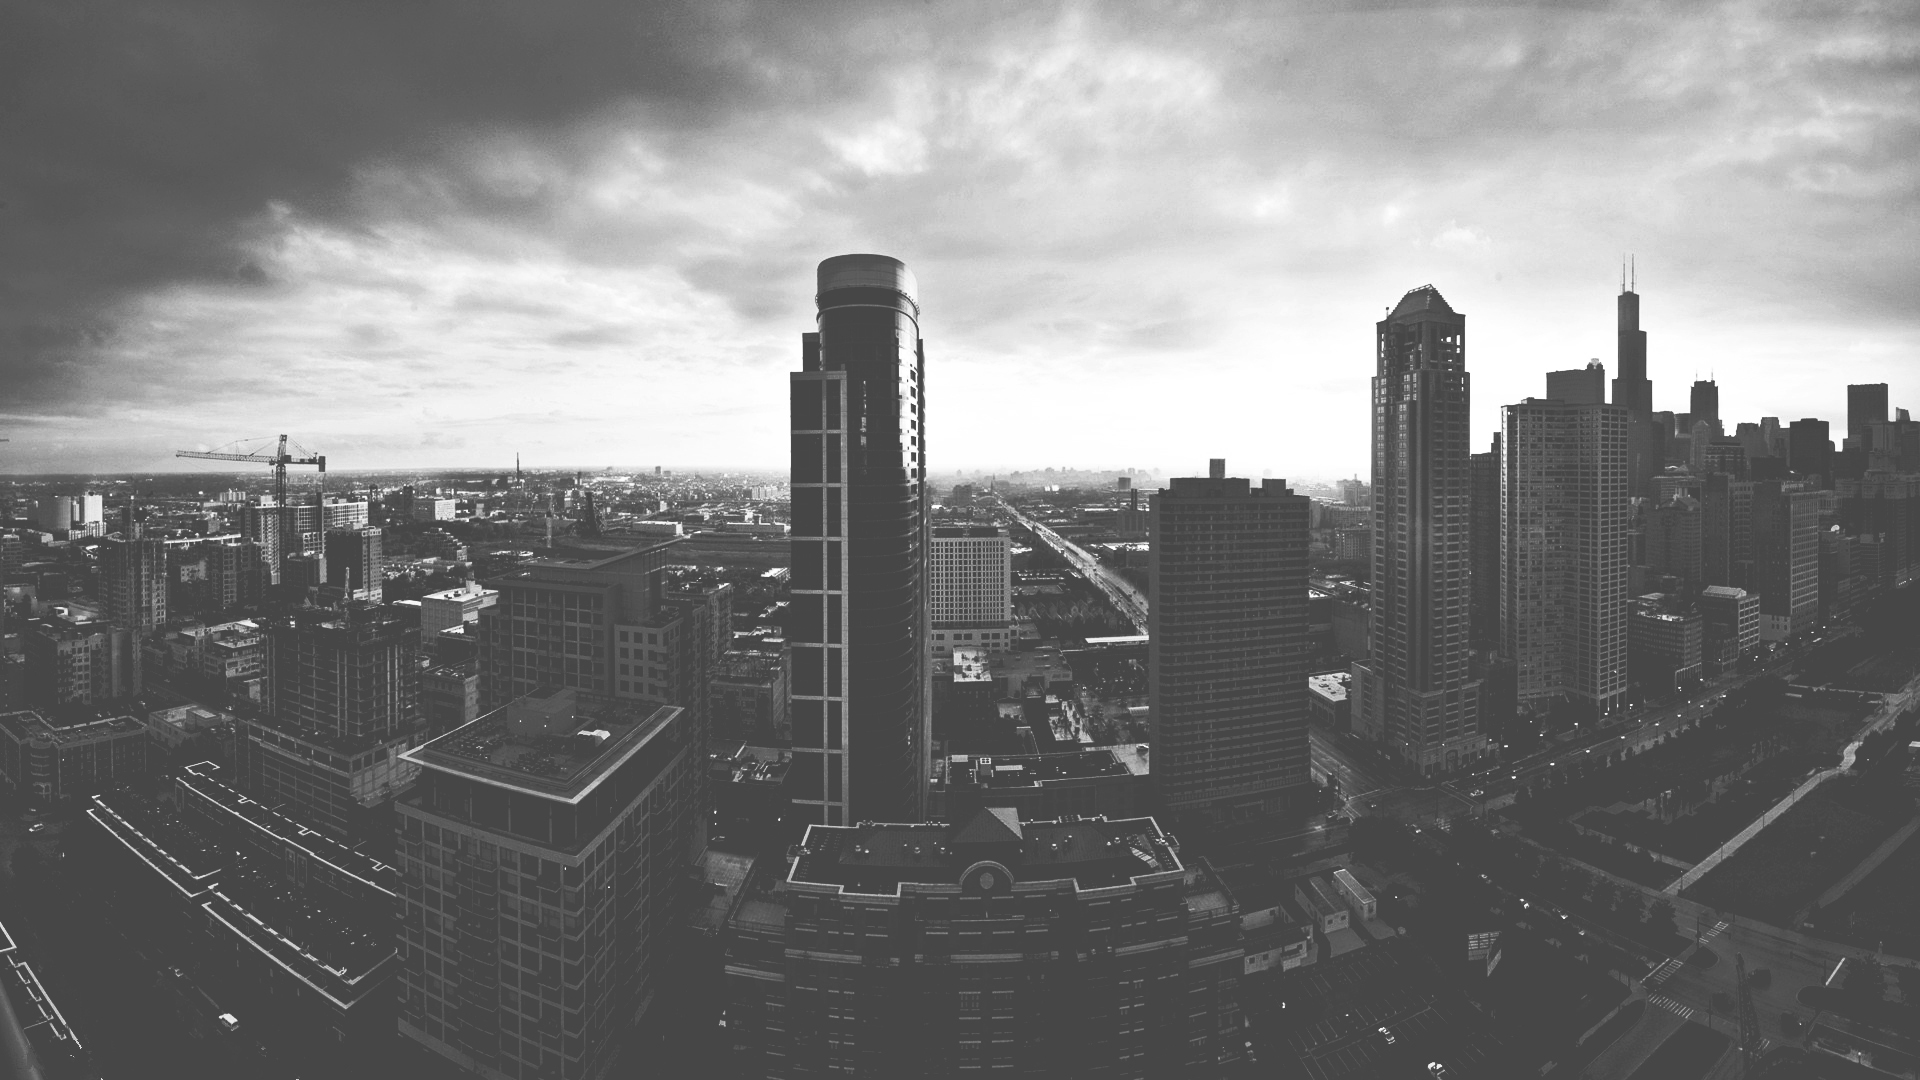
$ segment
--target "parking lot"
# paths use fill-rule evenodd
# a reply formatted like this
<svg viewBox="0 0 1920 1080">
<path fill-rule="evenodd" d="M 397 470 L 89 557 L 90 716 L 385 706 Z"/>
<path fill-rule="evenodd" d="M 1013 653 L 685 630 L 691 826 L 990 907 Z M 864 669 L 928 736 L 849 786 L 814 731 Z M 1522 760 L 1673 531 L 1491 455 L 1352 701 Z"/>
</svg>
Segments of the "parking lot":
<svg viewBox="0 0 1920 1080">
<path fill-rule="evenodd" d="M 1247 983 L 1244 1004 L 1260 1061 L 1292 1063 L 1301 1075 L 1317 1080 L 1365 1077 L 1429 1077 L 1428 1062 L 1441 1061 L 1454 1079 L 1493 1076 L 1489 1063 L 1498 1048 L 1476 1015 L 1450 1003 L 1429 963 L 1417 953 L 1388 944 L 1280 975 L 1273 979 Z"/>
</svg>

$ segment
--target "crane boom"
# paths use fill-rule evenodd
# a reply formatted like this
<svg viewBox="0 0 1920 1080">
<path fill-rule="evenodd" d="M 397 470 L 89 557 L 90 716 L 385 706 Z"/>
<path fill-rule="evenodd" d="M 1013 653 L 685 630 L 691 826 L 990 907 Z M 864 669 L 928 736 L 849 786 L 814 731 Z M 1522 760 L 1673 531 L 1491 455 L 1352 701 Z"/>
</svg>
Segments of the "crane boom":
<svg viewBox="0 0 1920 1080">
<path fill-rule="evenodd" d="M 326 457 L 307 450 L 296 443 L 294 447 L 306 456 L 295 457 L 289 453 L 288 435 L 280 434 L 274 454 L 268 454 L 264 450 L 245 454 L 211 451 L 176 451 L 176 457 L 194 459 L 252 462 L 266 465 L 274 470 L 274 480 L 279 528 L 276 542 L 283 557 L 286 552 L 287 537 L 291 536 L 293 519 L 292 508 L 288 505 L 286 471 L 289 465 L 316 465 L 323 483 L 326 470 Z"/>
</svg>

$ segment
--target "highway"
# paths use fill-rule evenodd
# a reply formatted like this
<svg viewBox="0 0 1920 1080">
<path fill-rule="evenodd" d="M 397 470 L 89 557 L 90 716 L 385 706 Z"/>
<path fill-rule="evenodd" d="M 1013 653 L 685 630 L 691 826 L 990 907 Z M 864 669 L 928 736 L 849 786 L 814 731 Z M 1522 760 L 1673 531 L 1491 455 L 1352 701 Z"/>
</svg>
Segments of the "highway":
<svg viewBox="0 0 1920 1080">
<path fill-rule="evenodd" d="M 1132 623 L 1139 634 L 1148 634 L 1148 601 L 1146 596 L 1119 575 L 1102 564 L 1092 555 L 1029 516 L 1016 510 L 1001 497 L 1000 504 L 1012 518 L 1065 558 L 1074 569 L 1106 595 L 1118 611 Z"/>
</svg>

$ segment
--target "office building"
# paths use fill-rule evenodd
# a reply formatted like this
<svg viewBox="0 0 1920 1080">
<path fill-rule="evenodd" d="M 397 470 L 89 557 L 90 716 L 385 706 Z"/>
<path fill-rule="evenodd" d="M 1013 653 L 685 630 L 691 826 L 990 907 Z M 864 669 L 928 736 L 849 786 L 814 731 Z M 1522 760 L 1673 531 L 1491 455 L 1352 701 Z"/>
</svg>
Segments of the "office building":
<svg viewBox="0 0 1920 1080">
<path fill-rule="evenodd" d="M 729 652 L 715 669 L 711 682 L 711 737 L 715 742 L 738 741 L 764 745 L 787 742 L 791 738 L 786 657 L 784 649 L 779 652 L 747 651 Z"/>
<path fill-rule="evenodd" d="M 1725 670 L 1738 661 L 1740 657 L 1756 650 L 1760 644 L 1760 601 L 1758 595 L 1739 588 L 1715 585 L 1701 590 L 1697 605 L 1702 617 L 1702 641 L 1703 659 Z"/>
<path fill-rule="evenodd" d="M 1479 685 L 1470 673 L 1470 557 L 1469 380 L 1465 360 L 1465 321 L 1430 284 L 1410 291 L 1377 327 L 1377 373 L 1373 380 L 1373 550 L 1370 599 L 1372 656 L 1353 670 L 1355 728 L 1364 737 L 1384 740 L 1395 755 L 1424 775 L 1456 769 L 1481 759 L 1488 745 L 1479 723 Z"/>
<path fill-rule="evenodd" d="M 704 800 L 698 794 L 706 752 L 681 709 L 549 688 L 515 701 L 406 753 L 421 778 L 398 803 L 402 892 L 399 1031 L 471 1075 L 498 1080 L 571 1080 L 603 1076 L 620 1045 L 618 1036 L 662 994 L 675 992 L 659 975 L 682 941 L 681 910 L 692 902 Z"/>
<path fill-rule="evenodd" d="M 1861 547 L 1861 571 L 1870 590 L 1889 591 L 1911 582 L 1920 568 L 1920 477 L 1876 473 L 1856 480 L 1841 480 L 1836 486 L 1836 510 L 1841 530 Z"/>
<path fill-rule="evenodd" d="M 485 583 L 500 594 L 497 602 L 480 610 L 478 623 L 481 708 L 492 709 L 536 691 L 562 687 L 639 706 L 671 705 L 686 710 L 685 724 L 703 745 L 710 729 L 706 706 L 712 670 L 709 655 L 727 594 L 713 590 L 674 593 L 669 564 L 680 541 L 671 540 L 596 560 L 547 559 L 528 562 Z"/>
<path fill-rule="evenodd" d="M 1707 585 L 1742 586 L 1751 579 L 1753 533 L 1752 510 L 1753 482 L 1739 480 L 1727 474 L 1715 473 L 1704 478 L 1701 490 L 1701 558 L 1702 580 Z"/>
<path fill-rule="evenodd" d="M 1847 396 L 1847 427 L 1846 444 L 1848 449 L 1873 449 L 1873 425 L 1888 423 L 1888 383 L 1871 384 L 1849 384 Z"/>
<path fill-rule="evenodd" d="M 1584 368 L 1548 372 L 1546 376 L 1546 397 L 1572 405 L 1601 404 L 1606 403 L 1606 381 L 1604 364 L 1596 358 L 1590 361 Z"/>
<path fill-rule="evenodd" d="M 91 718 L 68 721 L 50 719 L 35 711 L 19 711 L 0 715 L 0 777 L 12 797 L 39 807 L 81 798 L 115 786 L 140 783 L 147 775 L 149 738 L 144 723 L 130 716 Z"/>
<path fill-rule="evenodd" d="M 412 779 L 418 768 L 400 758 L 424 734 L 419 711 L 419 634 L 399 609 L 350 605 L 341 610 L 307 610 L 264 624 L 272 715 L 243 718 L 238 748 L 243 782 L 256 797 L 285 806 L 295 816 L 342 838 L 391 843 L 391 824 L 386 812 L 392 798 Z"/>
<path fill-rule="evenodd" d="M 94 706 L 139 695 L 142 684 L 139 642 L 130 631 L 106 622 L 77 623 L 54 616 L 24 623 L 21 632 L 24 658 L 24 699 L 28 704 L 51 711 L 70 706 Z"/>
<path fill-rule="evenodd" d="M 1636 598 L 1630 618 L 1631 666 L 1634 680 L 1645 694 L 1664 694 L 1700 680 L 1703 672 L 1704 617 L 1692 603 L 1667 594 L 1650 594 Z"/>
<path fill-rule="evenodd" d="M 1470 459 L 1470 530 L 1471 592 L 1470 611 L 1471 645 L 1476 650 L 1493 650 L 1499 648 L 1500 532 L 1501 498 L 1501 433 L 1496 431 L 1490 451 L 1472 455 Z"/>
<path fill-rule="evenodd" d="M 1829 426 L 1826 421 L 1815 418 L 1803 418 L 1792 423 L 1788 430 L 1788 470 L 1804 478 L 1816 479 L 1823 484 L 1830 485 L 1833 479 L 1833 448 L 1829 435 Z"/>
<path fill-rule="evenodd" d="M 1652 573 L 1672 576 L 1681 580 L 1683 593 L 1690 594 L 1704 584 L 1704 536 L 1705 516 L 1702 501 L 1680 493 L 1668 502 L 1645 510 L 1645 564 Z"/>
<path fill-rule="evenodd" d="M 316 493 L 315 501 L 289 501 L 290 505 L 282 508 L 273 496 L 261 496 L 245 507 L 242 516 L 245 537 L 260 545 L 270 584 L 282 584 L 282 564 L 287 557 L 297 554 L 312 555 L 324 560 L 326 535 L 329 531 L 365 529 L 369 522 L 368 504 L 365 500 L 323 499 Z"/>
<path fill-rule="evenodd" d="M 950 654 L 953 648 L 981 649 L 990 652 L 1009 652 L 1013 643 L 1012 614 L 1011 542 L 1005 529 L 994 526 L 945 526 L 932 529 L 929 566 L 932 653 L 936 656 Z"/>
<path fill-rule="evenodd" d="M 231 537 L 167 544 L 168 619 L 174 621 L 192 618 L 217 620 L 228 613 L 260 603 L 265 571 L 260 545 L 252 541 Z"/>
<path fill-rule="evenodd" d="M 1689 415 L 1693 423 L 1707 422 L 1717 428 L 1721 423 L 1717 382 L 1711 379 L 1695 381 L 1691 387 L 1689 401 Z"/>
<path fill-rule="evenodd" d="M 457 662 L 437 665 L 422 672 L 420 680 L 420 701 L 424 725 L 429 732 L 444 732 L 479 718 L 481 700 L 478 658 L 468 658 Z"/>
<path fill-rule="evenodd" d="M 1224 459 L 1213 459 L 1208 477 L 1178 477 L 1153 496 L 1149 604 L 1149 691 L 1155 726 L 1156 788 L 1163 803 L 1173 811 L 1219 818 L 1278 812 L 1310 787 L 1305 694 L 1308 655 L 1306 565 L 1308 498 L 1294 494 L 1281 479 L 1265 479 L 1256 488 L 1247 479 L 1226 477 Z"/>
<path fill-rule="evenodd" d="M 427 594 L 422 597 L 420 611 L 422 636 L 426 637 L 456 626 L 478 623 L 482 611 L 498 603 L 500 595 L 499 590 L 483 587 L 475 582 L 457 588 Z"/>
<path fill-rule="evenodd" d="M 1759 593 L 1761 604 L 1761 636 L 1766 641 L 1782 641 L 1812 629 L 1817 622 L 1819 593 L 1819 521 L 1824 492 L 1802 490 L 1797 482 L 1765 481 L 1754 484 L 1752 511 L 1753 533 L 1753 569 L 1748 587 Z"/>
<path fill-rule="evenodd" d="M 1617 358 L 1612 403 L 1628 410 L 1628 489 L 1630 498 L 1649 494 L 1652 478 L 1665 466 L 1670 422 L 1663 426 L 1655 415 L 1652 404 L 1652 385 L 1647 376 L 1647 333 L 1640 328 L 1640 296 L 1625 281 L 1617 302 Z"/>
<path fill-rule="evenodd" d="M 1244 1043 L 1237 1001 L 1244 954 L 1238 908 L 1204 868 L 1186 865 L 1153 818 L 1025 821 L 1012 809 L 995 807 L 954 825 L 874 824 L 810 827 L 775 887 L 752 889 L 729 920 L 727 1027 L 744 1075 L 779 1078 L 830 1074 L 911 1078 L 971 1074 L 1135 1078 L 1218 1077 L 1240 1069 Z"/>
<path fill-rule="evenodd" d="M 802 370 L 790 375 L 792 512 L 789 629 L 794 758 L 789 775 L 796 808 L 809 820 L 836 826 L 860 820 L 917 821 L 924 817 L 931 748 L 927 575 L 929 503 L 926 482 L 924 350 L 915 278 L 902 262 L 880 255 L 844 255 L 824 260 L 817 269 L 817 330 L 802 337 Z"/>
<path fill-rule="evenodd" d="M 1628 683 L 1626 607 L 1628 557 L 1627 410 L 1615 404 L 1570 405 L 1552 400 L 1533 399 L 1504 408 L 1501 553 L 1501 654 L 1516 662 L 1517 703 L 1523 710 L 1540 711 L 1562 701 L 1588 716 L 1603 716 L 1623 705 Z"/>
<path fill-rule="evenodd" d="M 139 526 L 132 523 L 130 511 L 121 538 L 103 541 L 100 552 L 101 584 L 109 620 L 141 637 L 168 621 L 167 552 L 163 540 L 142 538 Z"/>
<path fill-rule="evenodd" d="M 325 567 L 326 583 L 337 588 L 345 599 L 377 603 L 383 601 L 384 566 L 384 532 L 379 526 L 329 530 L 325 535 Z"/>
</svg>

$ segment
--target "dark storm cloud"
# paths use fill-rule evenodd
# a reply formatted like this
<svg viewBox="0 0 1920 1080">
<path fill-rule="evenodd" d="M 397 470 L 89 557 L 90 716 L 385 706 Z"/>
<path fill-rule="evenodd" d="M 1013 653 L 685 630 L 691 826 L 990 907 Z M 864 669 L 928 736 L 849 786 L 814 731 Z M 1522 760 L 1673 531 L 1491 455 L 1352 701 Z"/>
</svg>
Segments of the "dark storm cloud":
<svg viewBox="0 0 1920 1080">
<path fill-rule="evenodd" d="M 273 286 L 245 243 L 273 201 L 322 220 L 342 216 L 355 170 L 371 161 L 429 162 L 463 133 L 496 128 L 555 129 L 618 99 L 638 99 L 665 121 L 689 124 L 747 103 L 768 90 L 739 43 L 741 8 L 720 4 L 330 3 L 72 3 L 57 0 L 0 7 L 0 234 L 8 251 L 0 263 L 0 381 L 13 405 L 48 403 L 74 392 L 95 349 L 112 336 L 117 301 L 168 284 L 191 283 L 258 289 Z M 499 213 L 516 209 L 497 196 L 467 190 L 460 197 Z"/>
</svg>

